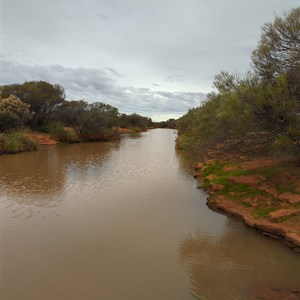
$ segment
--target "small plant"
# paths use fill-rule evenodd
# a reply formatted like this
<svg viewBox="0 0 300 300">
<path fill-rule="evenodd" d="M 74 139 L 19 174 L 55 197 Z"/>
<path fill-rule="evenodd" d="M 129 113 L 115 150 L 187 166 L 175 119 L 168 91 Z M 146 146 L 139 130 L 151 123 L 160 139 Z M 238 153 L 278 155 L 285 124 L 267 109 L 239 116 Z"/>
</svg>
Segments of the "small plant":
<svg viewBox="0 0 300 300">
<path fill-rule="evenodd" d="M 260 207 L 255 210 L 255 212 L 256 216 L 262 218 L 267 218 L 269 216 L 270 212 L 275 211 L 279 208 L 273 207 Z"/>
<path fill-rule="evenodd" d="M 36 141 L 35 141 L 23 133 L 22 132 L 12 131 L 14 132 L 5 133 L 1 133 L 0 136 L 0 154 L 6 153 L 11 154 L 27 151 L 33 151 L 38 149 L 38 145 L 37 145 Z"/>
</svg>

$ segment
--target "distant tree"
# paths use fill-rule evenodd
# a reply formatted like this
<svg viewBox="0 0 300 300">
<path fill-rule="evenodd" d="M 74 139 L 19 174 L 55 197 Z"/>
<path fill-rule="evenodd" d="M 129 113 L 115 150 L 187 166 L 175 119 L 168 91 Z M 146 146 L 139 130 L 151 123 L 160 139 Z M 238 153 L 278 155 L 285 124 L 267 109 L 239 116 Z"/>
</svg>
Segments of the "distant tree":
<svg viewBox="0 0 300 300">
<path fill-rule="evenodd" d="M 162 121 L 154 123 L 154 126 L 158 128 L 163 128 L 176 129 L 178 120 L 171 118 L 166 121 Z"/>
<path fill-rule="evenodd" d="M 35 114 L 33 121 L 33 125 L 39 125 L 43 124 L 47 122 L 52 113 L 57 110 L 58 106 L 65 101 L 65 95 L 64 88 L 57 84 L 53 85 L 47 82 L 43 81 L 30 81 L 22 84 L 18 84 L 6 85 L 2 87 L 1 98 L 5 98 L 12 94 L 20 99 L 24 102 L 30 105 L 30 108 Z"/>
<path fill-rule="evenodd" d="M 271 80 L 277 77 L 278 74 L 285 73 L 299 67 L 300 63 L 300 7 L 292 9 L 289 13 L 285 13 L 283 17 L 275 17 L 274 22 L 265 24 L 262 28 L 262 34 L 258 46 L 252 54 L 252 60 L 254 69 L 260 77 L 267 80 Z"/>
<path fill-rule="evenodd" d="M 0 102 L 0 132 L 8 131 L 12 129 L 18 129 L 23 127 L 28 121 L 32 119 L 33 114 L 30 111 L 30 107 L 28 104 L 24 103 L 19 99 L 12 95 L 7 98 L 1 99 Z"/>
<path fill-rule="evenodd" d="M 58 108 L 56 116 L 56 121 L 58 121 L 67 126 L 73 127 L 74 129 L 78 130 L 82 127 L 85 122 L 85 120 L 87 117 L 87 112 L 89 108 L 89 104 L 86 102 L 82 100 L 77 101 L 73 100 L 71 101 L 66 101 Z"/>
<path fill-rule="evenodd" d="M 103 120 L 105 118 L 107 124 L 105 125 L 108 127 L 110 127 L 117 126 L 119 122 L 119 112 L 117 108 L 112 106 L 111 105 L 99 102 L 94 102 L 89 105 L 90 111 L 99 116 L 101 115 Z"/>
<path fill-rule="evenodd" d="M 120 126 L 125 128 L 132 127 L 136 127 L 142 129 L 148 128 L 153 126 L 154 124 L 151 118 L 142 116 L 136 113 L 135 113 L 127 115 L 128 114 L 121 114 L 119 118 L 119 122 Z"/>
</svg>

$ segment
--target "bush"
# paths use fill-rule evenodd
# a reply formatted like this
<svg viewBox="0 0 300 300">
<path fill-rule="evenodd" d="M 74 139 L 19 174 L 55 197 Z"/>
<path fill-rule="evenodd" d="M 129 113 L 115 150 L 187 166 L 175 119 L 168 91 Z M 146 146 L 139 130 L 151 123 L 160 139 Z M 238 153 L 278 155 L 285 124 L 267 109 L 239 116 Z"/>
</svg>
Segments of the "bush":
<svg viewBox="0 0 300 300">
<path fill-rule="evenodd" d="M 0 100 L 0 132 L 4 132 L 13 129 L 17 129 L 21 128 L 31 119 L 33 114 L 30 111 L 30 105 L 24 103 L 18 98 L 12 95 L 8 97 Z"/>
<path fill-rule="evenodd" d="M 64 128 L 62 124 L 58 122 L 54 122 L 49 125 L 49 133 L 54 140 L 61 142 L 67 142 L 71 143 L 78 142 L 80 141 L 78 136 L 74 129 L 72 128 Z"/>
<path fill-rule="evenodd" d="M 38 149 L 38 143 L 23 133 L 21 132 L 13 131 L 15 132 L 4 133 L 0 133 L 0 154 L 5 154 L 3 153 L 11 154 L 28 151 L 34 151 Z"/>
<path fill-rule="evenodd" d="M 177 143 L 179 148 L 202 151 L 215 146 L 219 143 L 226 144 L 227 149 L 253 151 L 251 154 L 257 154 L 262 151 L 282 152 L 299 156 L 300 152 L 300 100 L 290 87 L 290 83 L 286 74 L 281 74 L 271 83 L 260 81 L 247 81 L 239 82 L 231 90 L 222 89 L 222 93 L 216 94 L 210 94 L 205 102 L 198 108 L 190 110 L 187 114 L 180 119 L 178 125 L 178 136 Z"/>
<path fill-rule="evenodd" d="M 64 88 L 57 84 L 54 85 L 44 81 L 29 81 L 22 84 L 3 85 L 1 93 L 1 98 L 5 98 L 10 95 L 14 95 L 30 106 L 30 110 L 35 113 L 32 122 L 31 126 L 35 127 L 38 126 L 49 123 L 53 115 L 57 110 L 60 105 L 65 102 L 65 97 Z"/>
</svg>

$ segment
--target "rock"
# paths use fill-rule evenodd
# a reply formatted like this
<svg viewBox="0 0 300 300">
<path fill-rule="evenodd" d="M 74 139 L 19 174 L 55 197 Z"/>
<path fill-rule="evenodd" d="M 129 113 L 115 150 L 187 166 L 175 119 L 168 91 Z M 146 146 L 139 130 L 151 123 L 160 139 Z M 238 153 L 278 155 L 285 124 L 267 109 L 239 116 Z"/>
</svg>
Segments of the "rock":
<svg viewBox="0 0 300 300">
<path fill-rule="evenodd" d="M 224 166 L 223 171 L 226 172 L 230 172 L 235 171 L 239 168 L 236 166 Z"/>
<path fill-rule="evenodd" d="M 273 166 L 276 165 L 277 162 L 273 160 L 261 158 L 261 159 L 252 160 L 247 162 L 242 163 L 241 165 L 242 169 L 249 170 L 265 167 Z"/>
<path fill-rule="evenodd" d="M 197 178 L 201 176 L 201 173 L 197 172 L 195 172 L 193 176 L 195 178 Z"/>
<path fill-rule="evenodd" d="M 213 191 L 219 191 L 223 189 L 224 189 L 224 185 L 220 184 L 212 183 L 211 182 L 210 187 Z"/>
<path fill-rule="evenodd" d="M 277 197 L 281 200 L 289 202 L 291 204 L 296 204 L 300 202 L 300 196 L 299 194 L 295 194 L 290 192 L 286 192 L 281 194 Z"/>
<path fill-rule="evenodd" d="M 200 162 L 195 165 L 195 169 L 203 169 L 204 168 L 204 164 Z"/>
<path fill-rule="evenodd" d="M 203 188 L 203 181 L 202 180 L 198 178 L 198 184 L 197 188 L 199 189 Z"/>
<path fill-rule="evenodd" d="M 300 252 L 300 232 L 299 227 L 289 224 L 285 222 L 281 223 L 276 223 L 272 222 L 268 219 L 259 219 L 253 215 L 252 211 L 235 202 L 230 200 L 223 195 L 217 195 L 217 194 L 210 196 L 215 192 L 211 189 L 209 189 L 209 195 L 207 204 L 212 210 L 217 211 L 221 211 L 231 215 L 236 216 L 243 220 L 248 226 L 258 230 L 263 234 L 274 238 L 281 239 L 285 240 L 286 244 L 294 250 Z"/>
<path fill-rule="evenodd" d="M 213 174 L 211 174 L 207 176 L 204 178 L 210 181 L 211 181 L 216 178 L 215 177 Z"/>
<path fill-rule="evenodd" d="M 298 247 L 299 250 L 300 246 L 300 233 L 298 234 L 294 232 L 287 232 L 286 235 L 286 240 L 291 243 L 292 246 L 294 246 Z"/>
<path fill-rule="evenodd" d="M 234 183 L 239 184 L 244 184 L 246 185 L 255 186 L 255 188 L 258 184 L 264 180 L 265 180 L 265 177 L 261 175 L 255 174 L 249 174 L 251 175 L 233 176 L 229 176 L 228 179 L 229 180 Z"/>
<path fill-rule="evenodd" d="M 213 160 L 206 160 L 206 164 L 208 165 L 212 165 L 216 162 Z"/>
<path fill-rule="evenodd" d="M 271 221 L 276 221 L 281 218 L 284 217 L 295 215 L 296 215 L 300 214 L 300 209 L 282 209 L 272 212 L 270 212 L 269 216 Z"/>
<path fill-rule="evenodd" d="M 261 184 L 258 188 L 260 190 L 262 190 L 275 197 L 276 198 L 279 194 L 279 193 L 276 189 L 276 188 L 270 185 L 265 184 Z"/>
</svg>

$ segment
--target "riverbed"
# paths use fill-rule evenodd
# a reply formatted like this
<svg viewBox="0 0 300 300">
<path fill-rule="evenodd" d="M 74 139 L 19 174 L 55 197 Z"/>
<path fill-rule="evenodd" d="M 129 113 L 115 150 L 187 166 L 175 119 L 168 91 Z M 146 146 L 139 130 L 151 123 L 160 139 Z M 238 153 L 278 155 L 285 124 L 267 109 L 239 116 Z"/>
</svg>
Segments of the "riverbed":
<svg viewBox="0 0 300 300">
<path fill-rule="evenodd" d="M 0 216 L 1 220 L 0 243 L 0 300 L 77 300 L 81 299 L 130 300 L 247 299 L 256 288 L 263 286 L 287 288 L 300 288 L 300 256 L 277 241 L 264 237 L 236 220 L 209 210 L 206 205 L 206 195 L 204 191 L 197 189 L 197 184 L 192 175 L 189 159 L 185 154 L 175 150 L 176 131 L 167 129 L 154 129 L 140 134 L 124 136 L 118 143 L 87 143 L 43 147 L 40 151 L 0 157 Z"/>
</svg>

